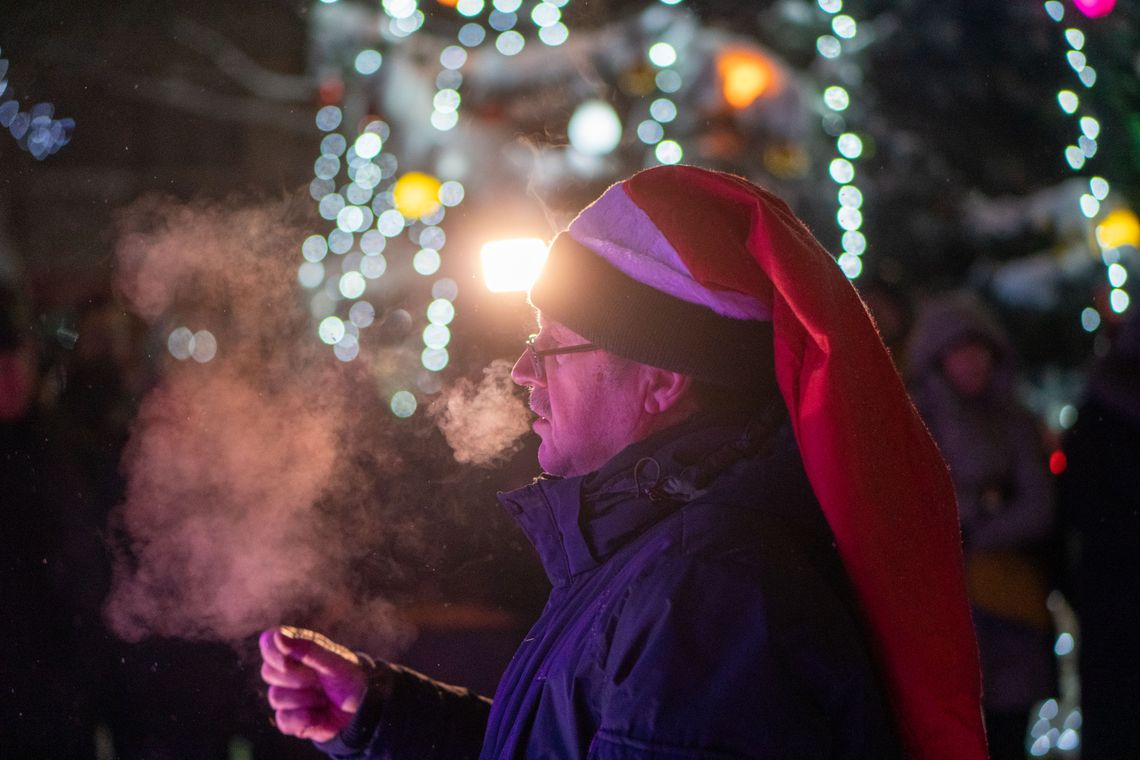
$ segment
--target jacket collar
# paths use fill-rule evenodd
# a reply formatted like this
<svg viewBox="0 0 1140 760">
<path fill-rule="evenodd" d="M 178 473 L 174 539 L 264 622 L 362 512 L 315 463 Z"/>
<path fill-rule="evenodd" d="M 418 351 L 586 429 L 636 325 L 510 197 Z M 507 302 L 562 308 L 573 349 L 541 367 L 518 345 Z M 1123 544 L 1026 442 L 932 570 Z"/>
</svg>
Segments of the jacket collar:
<svg viewBox="0 0 1140 760">
<path fill-rule="evenodd" d="M 626 448 L 595 472 L 580 476 L 561 478 L 544 474 L 528 485 L 513 491 L 498 493 L 498 498 L 533 543 L 552 585 L 561 586 L 580 573 L 591 570 L 637 536 L 707 489 L 707 480 L 719 473 L 706 474 L 704 465 L 719 451 L 746 447 L 742 424 L 718 421 L 699 415 Z"/>
</svg>

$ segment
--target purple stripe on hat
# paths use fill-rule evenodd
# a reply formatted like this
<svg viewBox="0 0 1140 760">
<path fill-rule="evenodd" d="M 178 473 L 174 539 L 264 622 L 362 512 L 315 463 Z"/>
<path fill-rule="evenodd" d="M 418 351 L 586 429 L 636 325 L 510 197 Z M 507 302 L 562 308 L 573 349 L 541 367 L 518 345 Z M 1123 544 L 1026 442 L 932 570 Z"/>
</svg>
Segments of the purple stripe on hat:
<svg viewBox="0 0 1140 760">
<path fill-rule="evenodd" d="M 614 184 L 596 201 L 581 212 L 570 224 L 567 231 L 577 241 L 595 252 L 626 275 L 655 289 L 685 301 L 703 306 L 718 314 L 738 319 L 771 320 L 769 308 L 755 297 L 733 290 L 708 288 L 695 281 L 673 247 L 645 212 L 632 201 L 621 184 Z"/>
</svg>

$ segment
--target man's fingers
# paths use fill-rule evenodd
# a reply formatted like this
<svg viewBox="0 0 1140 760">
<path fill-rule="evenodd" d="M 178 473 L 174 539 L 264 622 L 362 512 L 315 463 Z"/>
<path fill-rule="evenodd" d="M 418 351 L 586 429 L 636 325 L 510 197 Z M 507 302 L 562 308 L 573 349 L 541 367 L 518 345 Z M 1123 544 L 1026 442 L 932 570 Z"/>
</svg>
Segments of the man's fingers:
<svg viewBox="0 0 1140 760">
<path fill-rule="evenodd" d="M 310 688 L 290 688 L 282 686 L 271 686 L 268 690 L 268 700 L 271 707 L 278 711 L 311 708 L 321 710 L 327 709 L 331 706 L 328 698 L 322 690 Z"/>
<path fill-rule="evenodd" d="M 284 653 L 276 646 L 276 634 L 279 629 L 275 628 L 270 628 L 262 632 L 259 637 L 259 647 L 263 660 L 279 670 L 284 670 L 286 659 Z"/>
<path fill-rule="evenodd" d="M 275 631 L 273 637 L 273 647 L 288 657 L 298 661 L 324 675 L 343 675 L 360 669 L 359 657 L 346 648 L 317 633 L 284 625 Z"/>
<path fill-rule="evenodd" d="M 268 662 L 263 662 L 261 669 L 261 679 L 271 686 L 280 686 L 292 688 L 308 688 L 317 687 L 321 684 L 319 678 L 315 671 L 295 661 L 286 660 L 284 670 L 275 667 Z"/>
<path fill-rule="evenodd" d="M 311 708 L 301 708 L 276 711 L 275 722 L 279 731 L 288 735 L 319 742 L 330 741 L 338 733 L 333 728 L 324 724 L 324 715 L 323 711 Z"/>
</svg>

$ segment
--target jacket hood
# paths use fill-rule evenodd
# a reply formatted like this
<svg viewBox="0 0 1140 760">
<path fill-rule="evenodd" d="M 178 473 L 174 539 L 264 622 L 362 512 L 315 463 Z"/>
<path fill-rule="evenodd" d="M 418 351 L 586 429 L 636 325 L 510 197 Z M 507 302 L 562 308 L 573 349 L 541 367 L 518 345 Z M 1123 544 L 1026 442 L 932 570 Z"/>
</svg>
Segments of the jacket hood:
<svg viewBox="0 0 1140 760">
<path fill-rule="evenodd" d="M 907 375 L 909 384 L 914 388 L 921 388 L 935 381 L 942 382 L 941 362 L 943 355 L 956 344 L 968 338 L 980 339 L 992 347 L 995 357 L 993 384 L 986 396 L 991 399 L 1003 397 L 1012 393 L 1017 364 L 1016 356 L 1006 332 L 986 306 L 974 295 L 964 292 L 952 292 L 930 301 L 921 311 L 912 332 L 908 345 Z"/>
</svg>

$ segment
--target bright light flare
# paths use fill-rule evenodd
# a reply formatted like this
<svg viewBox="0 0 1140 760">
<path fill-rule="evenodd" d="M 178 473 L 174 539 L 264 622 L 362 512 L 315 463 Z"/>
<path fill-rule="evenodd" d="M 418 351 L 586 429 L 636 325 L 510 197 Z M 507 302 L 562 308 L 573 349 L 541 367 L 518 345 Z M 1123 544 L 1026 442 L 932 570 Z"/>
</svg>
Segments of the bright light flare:
<svg viewBox="0 0 1140 760">
<path fill-rule="evenodd" d="M 527 291 L 536 280 L 546 260 L 548 249 L 546 242 L 537 238 L 521 238 L 492 241 L 485 244 L 481 250 L 481 256 L 485 283 L 491 292 L 500 292 Z"/>
<path fill-rule="evenodd" d="M 401 176 L 396 182 L 393 188 L 393 199 L 397 210 L 406 218 L 413 219 L 428 215 L 438 209 L 441 204 L 439 196 L 441 182 L 433 176 L 420 172 L 413 171 Z"/>
<path fill-rule="evenodd" d="M 757 52 L 748 50 L 729 50 L 720 54 L 717 59 L 717 68 L 721 79 L 724 98 L 731 107 L 741 109 L 748 107 L 758 98 L 775 89 L 778 83 L 778 76 L 775 68 L 769 59 Z"/>
<path fill-rule="evenodd" d="M 1081 12 L 1086 16 L 1090 18 L 1097 18 L 1102 17 L 1110 13 L 1114 8 L 1116 4 L 1116 0 L 1074 0 L 1074 3 Z"/>
<path fill-rule="evenodd" d="M 577 107 L 568 124 L 568 137 L 572 146 L 581 153 L 597 156 L 605 155 L 613 151 L 622 140 L 622 124 L 617 114 L 609 103 L 597 99 L 585 101 Z"/>
<path fill-rule="evenodd" d="M 1114 248 L 1126 245 L 1140 247 L 1140 218 L 1128 208 L 1120 208 L 1108 214 L 1097 227 L 1096 234 L 1099 244 L 1105 248 Z"/>
</svg>

